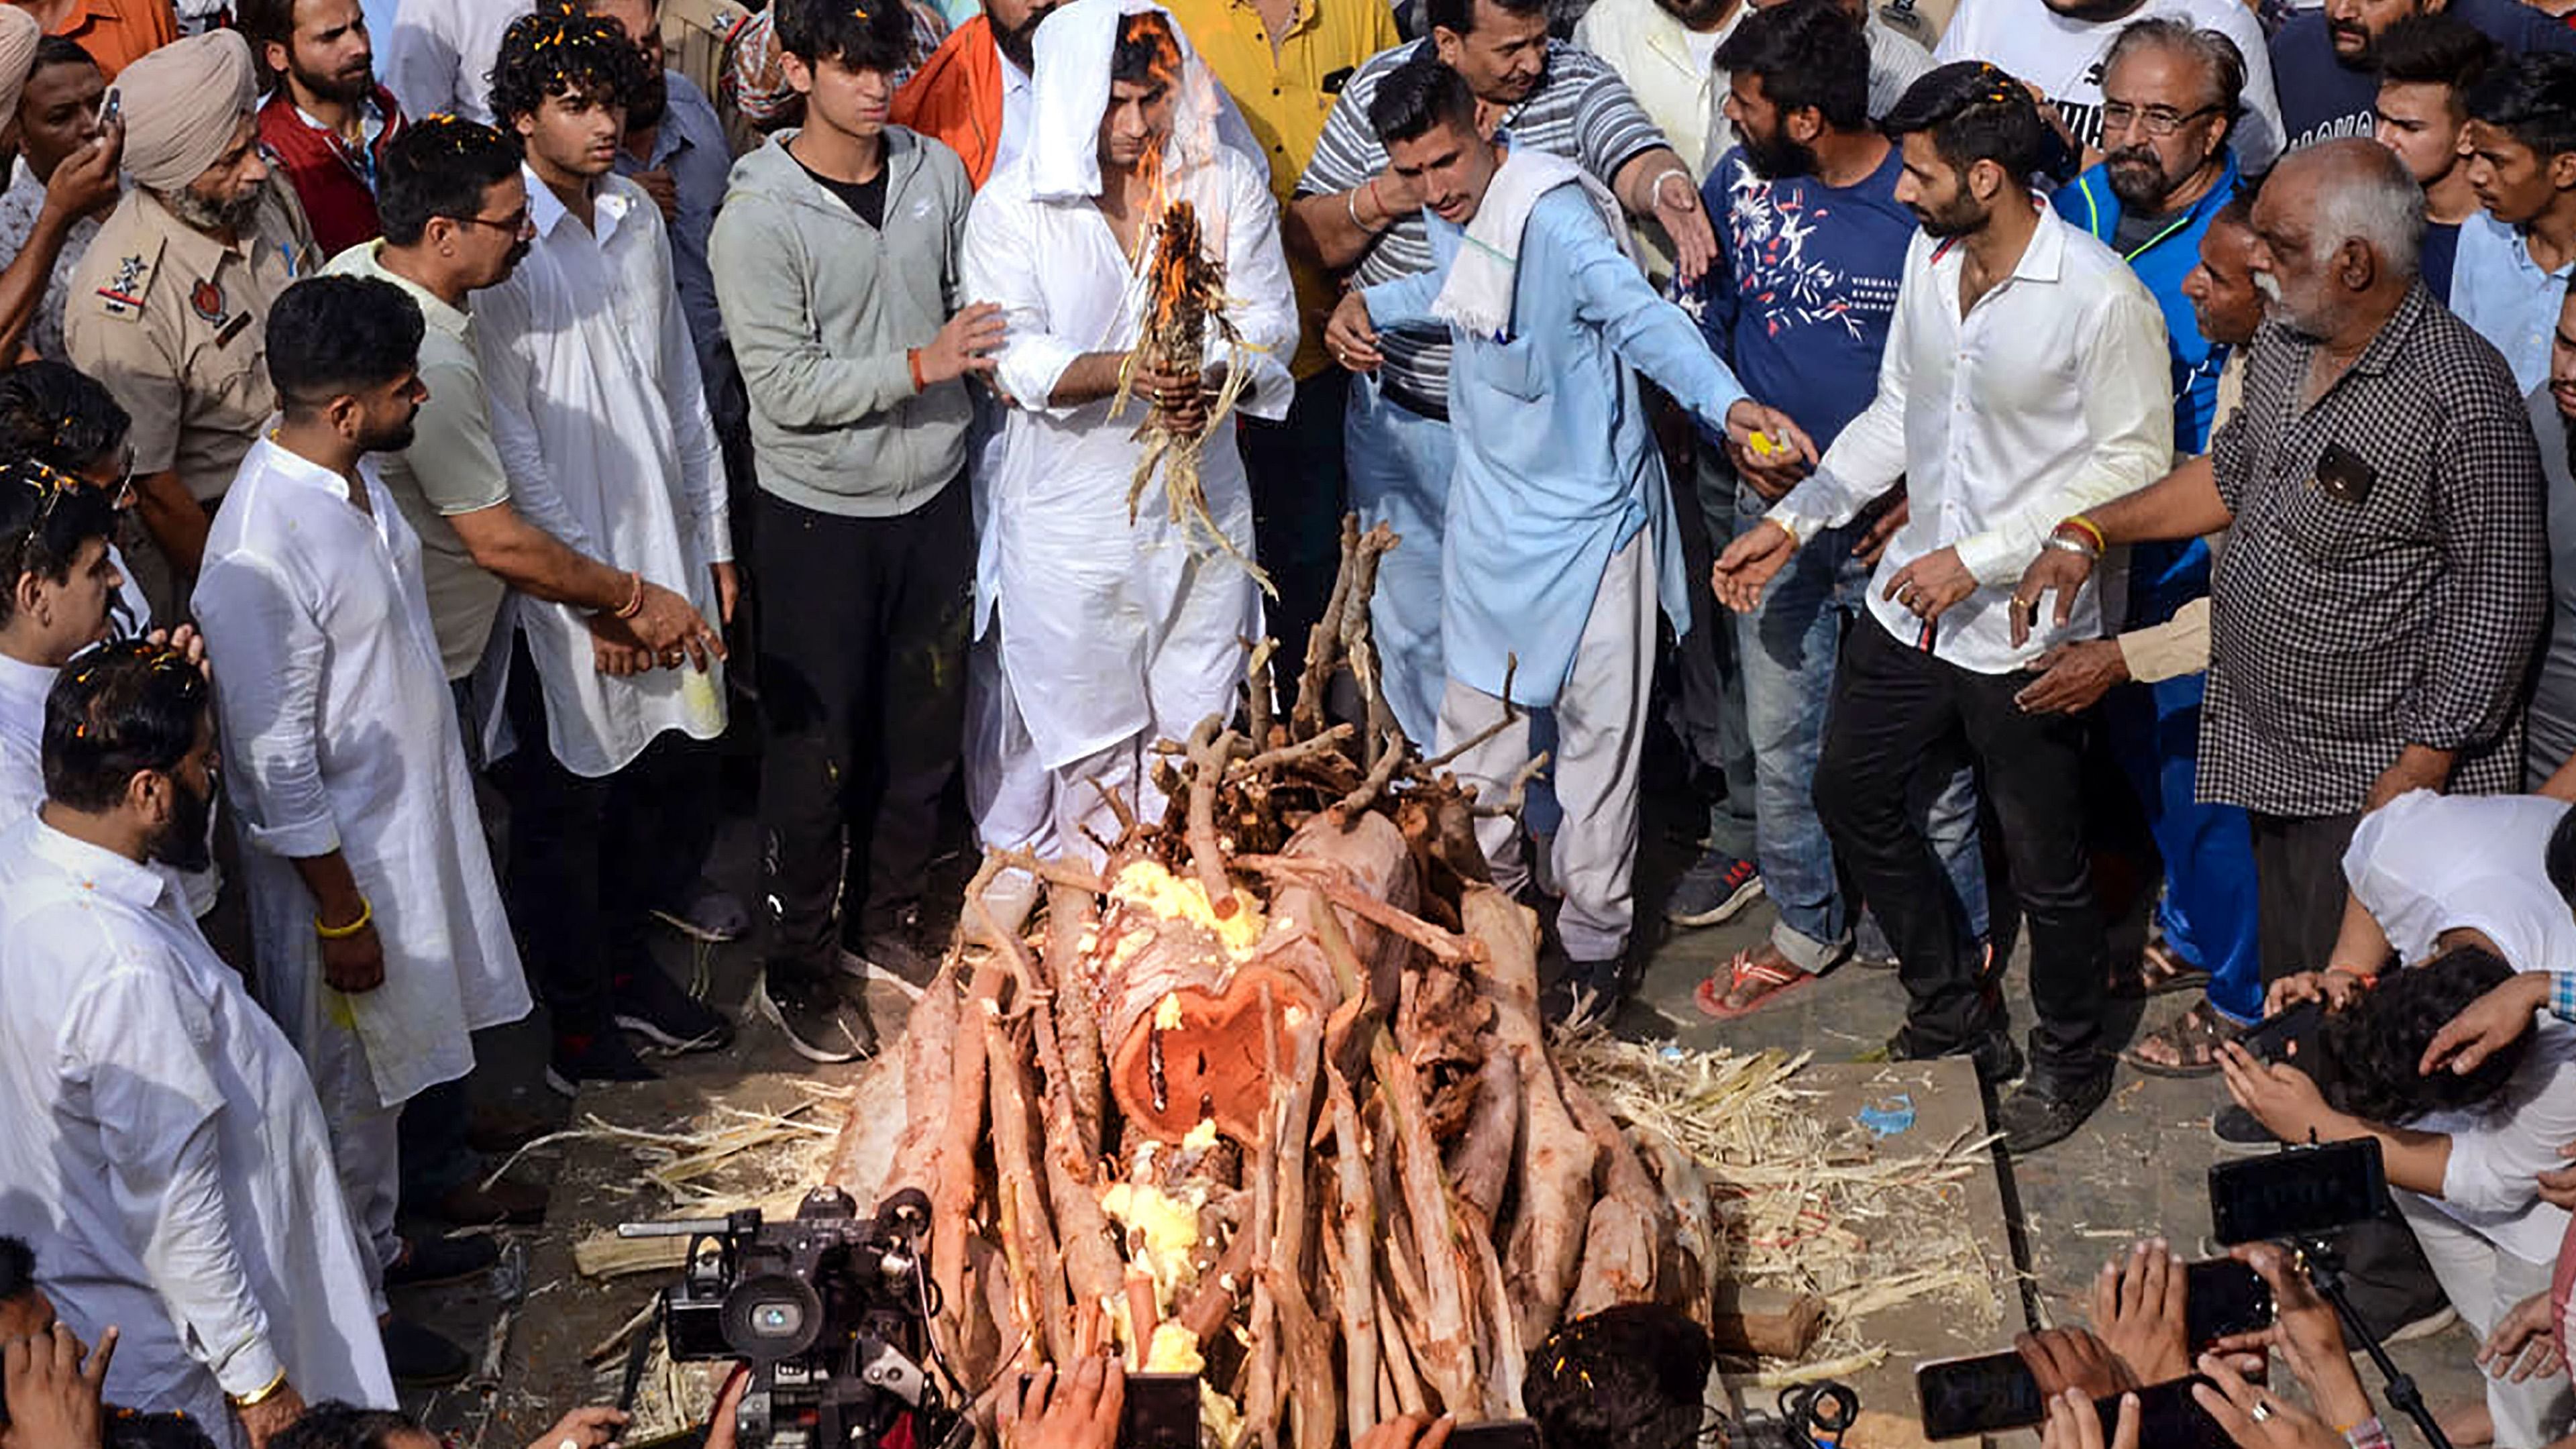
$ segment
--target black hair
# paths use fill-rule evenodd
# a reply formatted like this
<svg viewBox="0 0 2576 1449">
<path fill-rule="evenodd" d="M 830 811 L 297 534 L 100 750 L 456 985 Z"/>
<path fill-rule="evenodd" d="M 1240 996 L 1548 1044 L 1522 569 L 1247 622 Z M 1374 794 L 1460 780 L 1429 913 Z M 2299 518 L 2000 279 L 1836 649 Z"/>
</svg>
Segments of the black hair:
<svg viewBox="0 0 2576 1449">
<path fill-rule="evenodd" d="M 113 499 L 105 492 L 35 460 L 23 458 L 0 467 L 0 624 L 14 616 L 18 581 L 32 575 L 58 584 L 68 579 L 78 557 L 92 540 L 111 541 L 117 522 Z"/>
<path fill-rule="evenodd" d="M 264 88 L 272 88 L 282 81 L 282 73 L 271 68 L 264 49 L 269 42 L 284 45 L 292 52 L 295 0 L 235 0 L 235 25 L 248 43 Z"/>
<path fill-rule="evenodd" d="M 1371 97 L 1368 119 L 1382 145 L 1415 139 L 1446 122 L 1471 135 L 1476 131 L 1476 101 L 1463 76 L 1426 50 L 1412 57 L 1385 75 Z"/>
<path fill-rule="evenodd" d="M 84 813 L 103 813 L 121 804 L 132 777 L 141 772 L 172 773 L 196 746 L 201 726 L 208 726 L 209 692 L 204 672 L 181 651 L 143 640 L 120 640 L 101 645 L 61 669 L 47 697 L 42 745 L 42 770 L 48 799 Z"/>
<path fill-rule="evenodd" d="M 36 1287 L 34 1251 L 25 1240 L 14 1236 L 0 1235 L 0 1303 L 13 1301 L 28 1295 Z"/>
<path fill-rule="evenodd" d="M 2461 97 L 2467 117 L 2497 128 L 2544 159 L 2557 154 L 2576 151 L 2576 55 L 2534 52 L 2511 57 L 2490 70 Z"/>
<path fill-rule="evenodd" d="M 1149 85 L 1159 80 L 1168 83 L 1177 78 L 1181 63 L 1180 46 L 1169 21 L 1160 12 L 1146 11 L 1124 15 L 1119 24 L 1111 69 L 1112 82 Z"/>
<path fill-rule="evenodd" d="M 1681 1311 L 1656 1303 L 1611 1307 L 1566 1323 L 1537 1347 L 1527 1366 L 1524 1401 L 1546 1444 L 1581 1445 L 1588 1449 L 1690 1449 L 1699 1440 L 1707 1380 L 1712 1367 L 1712 1348 L 1707 1332 Z"/>
<path fill-rule="evenodd" d="M 129 1408 L 109 1406 L 101 1426 L 102 1449 L 218 1449 L 207 1430 L 187 1413 L 176 1411 L 143 1412 Z"/>
<path fill-rule="evenodd" d="M 385 1449 L 397 1433 L 423 1432 L 419 1422 L 396 1410 L 366 1408 L 333 1399 L 308 1408 L 303 1416 L 270 1440 L 270 1449 Z"/>
<path fill-rule="evenodd" d="M 1715 63 L 1721 70 L 1758 76 L 1764 97 L 1783 114 L 1813 107 L 1828 126 L 1837 131 L 1858 131 L 1868 126 L 1869 46 L 1861 25 L 1835 0 L 1790 0 L 1748 13 L 1716 52 Z"/>
<path fill-rule="evenodd" d="M 102 383 L 66 363 L 44 358 L 0 373 L 0 458 L 31 458 L 65 474 L 77 474 L 111 463 L 130 433 L 131 416 Z"/>
<path fill-rule="evenodd" d="M 775 26 L 779 48 L 810 66 L 825 59 L 834 59 L 850 70 L 872 70 L 891 74 L 917 62 L 915 29 L 908 9 L 898 0 L 773 0 L 777 7 Z"/>
<path fill-rule="evenodd" d="M 2451 87 L 2453 109 L 2460 109 L 2466 92 L 2482 80 L 2498 54 L 2496 43 L 2475 27 L 2445 11 L 2406 16 L 2391 23 L 2373 42 L 2371 53 L 2381 83 L 2436 84 Z"/>
<path fill-rule="evenodd" d="M 2025 189 L 2050 157 L 2052 136 L 2032 97 L 2019 81 L 1999 68 L 1981 61 L 1959 61 L 1938 66 L 1917 79 L 1882 120 L 1881 129 L 1896 140 L 1913 133 L 1926 133 L 1943 162 L 1963 173 L 1979 161 L 1992 161 L 2004 170 L 2011 186 Z"/>
<path fill-rule="evenodd" d="M 2544 855 L 2544 867 L 2547 880 L 2572 909 L 2576 909 L 2576 807 L 2570 807 L 2557 821 L 2547 842 Z"/>
<path fill-rule="evenodd" d="M 547 97 L 577 95 L 599 103 L 624 107 L 649 84 L 642 51 L 615 20 L 578 11 L 561 0 L 545 0 L 535 12 L 520 16 L 509 25 L 490 72 L 491 108 L 496 118 L 506 121 L 537 114 Z"/>
<path fill-rule="evenodd" d="M 515 134 L 440 112 L 413 122 L 385 148 L 378 170 L 376 205 L 385 241 L 395 247 L 417 245 L 431 219 L 439 217 L 461 220 L 477 217 L 488 188 L 520 173 L 521 148 Z"/>
<path fill-rule="evenodd" d="M 39 40 L 29 75 L 51 66 L 77 63 L 98 67 L 97 59 L 79 43 L 64 36 L 46 35 Z"/>
<path fill-rule="evenodd" d="M 2486 992 L 2511 978 L 2514 970 L 2490 950 L 2462 946 L 2419 965 L 2382 973 L 2372 990 L 2344 1010 L 2327 1017 L 2321 1034 L 2319 1079 L 2329 1101 L 2339 1109 L 2368 1122 L 2396 1126 L 2436 1110 L 2501 1109 L 2505 1092 L 2531 1049 L 2529 1032 L 2495 1051 L 2468 1073 L 2418 1071 L 2424 1053 L 2439 1030 Z"/>
<path fill-rule="evenodd" d="M 400 288 L 381 279 L 333 274 L 306 278 L 288 287 L 270 308 L 264 350 L 280 407 L 288 412 L 323 407 L 330 399 L 388 383 L 416 367 L 425 322 L 417 303 Z"/>
<path fill-rule="evenodd" d="M 1426 27 L 1447 30 L 1463 38 L 1474 32 L 1477 0 L 1425 0 L 1424 12 Z M 1511 15 L 1525 17 L 1545 13 L 1549 8 L 1549 0 L 1486 0 Z"/>
</svg>

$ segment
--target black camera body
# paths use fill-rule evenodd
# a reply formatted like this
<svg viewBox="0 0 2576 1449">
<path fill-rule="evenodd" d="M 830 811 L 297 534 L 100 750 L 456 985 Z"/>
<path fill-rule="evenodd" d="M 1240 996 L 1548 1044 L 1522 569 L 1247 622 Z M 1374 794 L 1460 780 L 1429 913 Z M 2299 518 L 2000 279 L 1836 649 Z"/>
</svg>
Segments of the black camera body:
<svg viewBox="0 0 2576 1449">
<path fill-rule="evenodd" d="M 929 1319 L 939 1310 L 924 1265 L 931 1206 L 923 1191 L 906 1188 L 887 1197 L 872 1218 L 861 1218 L 848 1194 L 827 1186 L 809 1194 L 793 1218 L 769 1223 L 757 1209 L 736 1212 L 723 1219 L 621 1225 L 621 1236 L 687 1236 L 691 1241 L 680 1280 L 665 1290 L 661 1306 L 667 1349 L 675 1361 L 743 1360 L 752 1374 L 737 1415 L 738 1442 L 746 1449 L 872 1449 L 908 1417 L 914 1443 L 931 1446 L 963 1445 L 971 1440 L 972 1427 L 927 1371 Z"/>
</svg>

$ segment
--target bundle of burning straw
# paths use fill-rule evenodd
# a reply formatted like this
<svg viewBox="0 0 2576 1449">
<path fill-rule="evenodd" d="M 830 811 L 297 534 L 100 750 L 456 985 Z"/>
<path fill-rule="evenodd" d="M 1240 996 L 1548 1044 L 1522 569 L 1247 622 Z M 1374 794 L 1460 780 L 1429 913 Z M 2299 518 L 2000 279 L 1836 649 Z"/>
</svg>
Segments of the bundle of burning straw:
<svg viewBox="0 0 2576 1449">
<path fill-rule="evenodd" d="M 1160 411 L 1149 411 L 1135 435 L 1147 445 L 1132 475 L 1128 504 L 1132 523 L 1158 465 L 1163 471 L 1169 521 L 1188 525 L 1202 540 L 1248 571 L 1266 592 L 1275 593 L 1265 573 L 1214 523 L 1201 485 L 1200 466 L 1204 440 L 1232 410 L 1246 382 L 1246 370 L 1240 365 L 1242 343 L 1226 312 L 1224 265 L 1206 251 L 1195 207 L 1184 199 L 1165 206 L 1146 267 L 1148 311 L 1138 343 L 1121 375 L 1112 415 L 1123 411 L 1137 370 L 1166 374 L 1196 374 L 1203 368 L 1210 327 L 1230 351 L 1223 384 L 1197 431 L 1174 431 Z"/>
</svg>

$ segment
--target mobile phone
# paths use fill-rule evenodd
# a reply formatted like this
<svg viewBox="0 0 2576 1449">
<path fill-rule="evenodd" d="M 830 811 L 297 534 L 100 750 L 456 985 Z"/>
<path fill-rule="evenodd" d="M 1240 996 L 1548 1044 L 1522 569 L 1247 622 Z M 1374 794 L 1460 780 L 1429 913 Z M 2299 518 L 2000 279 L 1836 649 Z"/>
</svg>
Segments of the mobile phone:
<svg viewBox="0 0 2576 1449">
<path fill-rule="evenodd" d="M 1201 1443 L 1199 1377 L 1193 1374 L 1133 1373 L 1126 1374 L 1120 1427 L 1116 1440 L 1117 1449 L 1198 1449 Z M 1024 1397 L 1032 1376 L 1023 1373 L 1018 1382 Z M 1059 1370 L 1059 1384 L 1065 1371 Z"/>
<path fill-rule="evenodd" d="M 1536 1423 L 1528 1420 L 1506 1420 L 1463 1426 L 1454 1430 L 1447 1442 L 1451 1449 L 1542 1449 L 1542 1440 Z"/>
<path fill-rule="evenodd" d="M 121 116 L 121 90 L 117 88 L 109 88 L 104 95 L 96 118 L 96 124 L 102 131 Z"/>
<path fill-rule="evenodd" d="M 2186 1335 L 2190 1348 L 2196 1353 L 2223 1337 L 2258 1331 L 2272 1324 L 2275 1306 L 2269 1284 L 2248 1265 L 2229 1257 L 2189 1263 L 2186 1268 Z"/>
<path fill-rule="evenodd" d="M 1941 1440 L 2039 1424 L 2046 1416 L 2041 1387 L 2017 1351 L 2009 1351 L 1923 1362 L 1915 1370 L 1922 1428 L 1926 1439 Z"/>
<path fill-rule="evenodd" d="M 2233 1449 L 2233 1441 L 2192 1395 L 2193 1386 L 2212 1383 L 2206 1376 L 2194 1375 L 2134 1391 L 2140 1400 L 2141 1418 L 2137 1444 L 2163 1449 Z M 2112 1395 L 2095 1401 L 2106 1439 L 2114 1432 L 2118 1419 L 2121 1395 Z"/>
<path fill-rule="evenodd" d="M 2351 1141 L 2290 1148 L 2271 1154 L 2216 1163 L 2207 1170 L 2214 1238 L 2224 1244 L 2294 1238 L 2332 1232 L 2377 1217 L 2388 1199 L 2379 1142 L 2365 1136 Z"/>
<path fill-rule="evenodd" d="M 2239 1043 L 2247 1052 L 2264 1062 L 2279 1062 L 2312 1052 L 2317 1034 L 2324 1020 L 2324 1003 L 2310 999 L 2256 1023 L 2239 1038 Z"/>
</svg>

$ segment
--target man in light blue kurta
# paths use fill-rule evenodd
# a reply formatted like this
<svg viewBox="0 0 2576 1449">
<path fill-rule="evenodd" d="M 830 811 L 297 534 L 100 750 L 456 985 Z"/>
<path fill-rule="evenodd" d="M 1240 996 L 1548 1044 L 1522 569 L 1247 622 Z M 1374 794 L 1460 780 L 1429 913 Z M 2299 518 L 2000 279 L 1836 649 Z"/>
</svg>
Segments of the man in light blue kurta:
<svg viewBox="0 0 2576 1449">
<path fill-rule="evenodd" d="M 1446 321 L 1455 341 L 1447 399 L 1459 448 L 1442 538 L 1443 633 L 1448 676 L 1438 715 L 1441 750 L 1494 731 L 1512 705 L 1554 710 L 1559 746 L 1552 778 L 1566 817 L 1550 848 L 1556 881 L 1565 893 L 1558 929 L 1575 967 L 1568 983 L 1607 998 L 1617 994 L 1633 913 L 1630 880 L 1637 830 L 1636 782 L 1659 604 L 1679 629 L 1688 629 L 1687 585 L 1664 476 L 1634 375 L 1642 371 L 1705 421 L 1757 446 L 1805 447 L 1793 423 L 1749 399 L 1685 314 L 1655 294 L 1629 253 L 1617 203 L 1571 163 L 1478 134 L 1472 95 L 1453 70 L 1425 57 L 1386 77 L 1370 110 L 1395 172 L 1417 182 L 1425 199 L 1434 270 L 1355 291 L 1337 312 L 1326 339 L 1347 367 L 1373 366 L 1375 330 L 1405 322 Z M 1496 798 L 1529 755 L 1527 718 L 1519 716 L 1456 759 L 1459 776 Z M 1480 821 L 1479 834 L 1499 886 L 1516 890 L 1527 877 L 1514 820 Z"/>
</svg>

